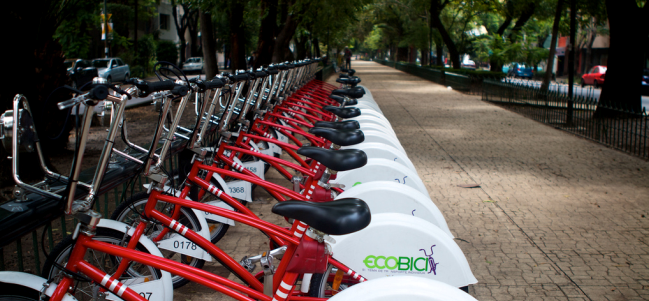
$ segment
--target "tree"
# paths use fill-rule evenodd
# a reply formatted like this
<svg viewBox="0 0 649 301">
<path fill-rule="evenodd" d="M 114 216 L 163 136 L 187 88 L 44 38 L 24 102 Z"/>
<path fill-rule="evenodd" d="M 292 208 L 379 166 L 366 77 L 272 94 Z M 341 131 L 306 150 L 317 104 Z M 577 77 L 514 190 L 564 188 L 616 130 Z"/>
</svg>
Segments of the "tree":
<svg viewBox="0 0 649 301">
<path fill-rule="evenodd" d="M 449 52 L 450 57 L 453 65 L 453 68 L 458 69 L 461 67 L 460 54 L 454 42 L 440 18 L 440 15 L 445 6 L 451 1 L 449 0 L 444 0 L 444 3 L 440 0 L 431 0 L 430 9 L 430 14 L 432 21 L 433 27 L 437 29 L 441 37 Z"/>
<path fill-rule="evenodd" d="M 645 24 L 649 16 L 649 6 L 646 1 L 626 0 L 606 0 L 605 3 L 608 16 L 610 31 L 610 41 L 609 56 L 606 77 L 596 112 L 595 117 L 611 117 L 619 114 L 611 108 L 617 108 L 635 112 L 641 112 L 641 90 L 640 79 L 642 75 L 644 64 L 644 51 L 649 48 L 649 27 Z"/>
<path fill-rule="evenodd" d="M 550 49 L 546 66 L 546 70 L 541 87 L 541 90 L 547 90 L 549 87 L 549 85 L 552 75 L 556 50 L 557 39 L 559 31 L 559 26 L 561 18 L 562 10 L 563 0 L 558 0 L 554 19 L 553 23 L 552 34 Z"/>
<path fill-rule="evenodd" d="M 219 72 L 218 67 L 216 55 L 215 36 L 214 38 L 213 29 L 212 18 L 210 14 L 202 10 L 200 12 L 200 19 L 201 35 L 203 52 L 204 70 L 206 75 L 206 79 L 210 80 Z"/>
<path fill-rule="evenodd" d="M 263 65 L 271 64 L 277 29 L 278 0 L 261 0 L 261 9 L 260 14 L 262 15 L 257 48 L 257 59 L 255 63 L 255 69 Z"/>
<path fill-rule="evenodd" d="M 181 69 L 183 65 L 186 58 L 186 44 L 185 33 L 193 20 L 195 20 L 198 14 L 198 9 L 193 1 L 185 0 L 172 0 L 172 14 L 177 33 L 180 41 L 180 59 L 179 66 Z M 178 4 L 182 7 L 183 14 L 179 17 L 179 11 Z"/>
<path fill-rule="evenodd" d="M 230 54 L 231 66 L 232 70 L 246 69 L 247 65 L 245 55 L 245 43 L 244 12 L 245 5 L 240 1 L 230 1 L 229 3 L 230 47 L 231 49 Z"/>
</svg>

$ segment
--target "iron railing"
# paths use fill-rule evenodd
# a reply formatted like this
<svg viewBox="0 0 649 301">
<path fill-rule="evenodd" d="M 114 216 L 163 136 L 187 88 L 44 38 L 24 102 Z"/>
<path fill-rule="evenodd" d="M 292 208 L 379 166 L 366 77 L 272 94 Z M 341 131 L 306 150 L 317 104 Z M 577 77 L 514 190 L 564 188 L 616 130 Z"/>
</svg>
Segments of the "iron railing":
<svg viewBox="0 0 649 301">
<path fill-rule="evenodd" d="M 521 80 L 494 80 L 487 78 L 470 75 L 462 75 L 415 65 L 381 60 L 374 61 L 423 78 L 468 94 L 482 95 L 482 100 L 497 104 L 535 120 L 545 123 L 554 127 L 629 153 L 644 159 L 649 159 L 649 118 L 645 109 L 640 112 L 621 107 L 610 107 L 599 105 L 600 109 L 612 111 L 616 117 L 609 118 L 595 117 L 595 112 L 598 107 L 598 99 L 593 89 L 581 89 L 579 95 L 574 97 L 571 102 L 567 94 L 568 85 L 553 84 L 553 89 L 542 91 L 539 84 Z"/>
<path fill-rule="evenodd" d="M 494 103 L 533 119 L 574 134 L 629 153 L 644 159 L 649 159 L 649 117 L 644 109 L 640 113 L 628 109 L 610 107 L 599 105 L 600 110 L 604 109 L 614 112 L 610 118 L 595 117 L 595 112 L 598 107 L 598 99 L 593 96 L 575 96 L 572 101 L 565 93 L 557 91 L 544 91 L 537 87 L 533 87 L 520 83 L 490 81 L 486 80 L 482 85 L 482 100 Z"/>
<path fill-rule="evenodd" d="M 43 248 L 49 253 L 55 245 L 72 232 L 77 222 L 73 217 L 63 215 L 62 207 L 54 219 L 50 218 L 40 226 L 25 233 L 20 237 L 12 241 L 0 242 L 0 271 L 20 271 L 40 275 L 46 257 Z M 125 175 L 119 184 L 113 184 L 116 188 L 101 191 L 96 200 L 94 210 L 102 214 L 103 218 L 109 218 L 114 210 L 120 203 L 131 195 L 144 190 L 143 185 L 149 183 L 147 178 L 138 177 L 134 179 Z M 177 153 L 168 157 L 164 164 L 165 170 L 178 170 L 179 162 L 179 157 Z M 0 213 L 0 218 L 5 218 L 4 214 Z M 31 203 L 40 202 L 36 200 Z M 124 170 L 129 168 L 120 168 Z"/>
</svg>

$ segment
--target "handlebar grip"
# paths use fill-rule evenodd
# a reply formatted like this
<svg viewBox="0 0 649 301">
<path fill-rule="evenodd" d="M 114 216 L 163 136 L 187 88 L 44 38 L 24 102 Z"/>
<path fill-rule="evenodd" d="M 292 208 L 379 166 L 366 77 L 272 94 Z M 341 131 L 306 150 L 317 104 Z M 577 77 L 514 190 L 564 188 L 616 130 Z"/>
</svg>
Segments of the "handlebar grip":
<svg viewBox="0 0 649 301">
<path fill-rule="evenodd" d="M 279 64 L 278 66 L 277 64 L 277 68 L 280 70 L 286 70 L 288 69 L 287 65 L 283 64 Z"/>
<path fill-rule="evenodd" d="M 175 83 L 171 80 L 165 80 L 167 81 L 150 82 L 146 84 L 146 88 L 144 89 L 146 93 L 158 92 L 160 91 L 171 90 L 175 88 Z"/>
<path fill-rule="evenodd" d="M 265 70 L 266 73 L 270 75 L 274 75 L 279 73 L 279 70 L 275 68 L 273 69 L 267 68 L 269 69 Z"/>
<path fill-rule="evenodd" d="M 105 100 L 107 97 L 109 93 L 107 87 L 103 85 L 97 85 L 90 90 L 88 94 L 88 97 L 93 100 Z"/>
<path fill-rule="evenodd" d="M 221 80 L 217 78 L 215 78 L 208 82 L 204 82 L 205 88 L 206 89 L 213 89 L 220 88 L 224 86 L 224 82 Z"/>
<path fill-rule="evenodd" d="M 189 89 L 187 86 L 183 85 L 176 85 L 171 89 L 170 89 L 172 94 L 180 96 L 184 96 L 188 94 L 189 90 Z"/>
<path fill-rule="evenodd" d="M 231 75 L 229 77 L 230 79 L 233 83 L 236 82 L 244 80 L 247 80 L 249 78 L 249 74 L 245 73 L 241 73 L 243 74 Z"/>
<path fill-rule="evenodd" d="M 256 71 L 255 73 L 255 77 L 264 77 L 268 74 L 266 72 L 262 71 Z"/>
<path fill-rule="evenodd" d="M 64 101 L 58 103 L 57 106 L 59 109 L 60 110 L 64 110 L 74 106 L 75 105 L 80 101 L 78 97 L 77 97 Z"/>
<path fill-rule="evenodd" d="M 104 100 L 108 97 L 108 88 L 103 85 L 98 85 L 94 87 L 87 93 L 59 103 L 58 102 L 57 106 L 60 110 L 64 110 L 70 108 L 83 101 L 88 100 L 95 100 L 99 101 Z"/>
</svg>

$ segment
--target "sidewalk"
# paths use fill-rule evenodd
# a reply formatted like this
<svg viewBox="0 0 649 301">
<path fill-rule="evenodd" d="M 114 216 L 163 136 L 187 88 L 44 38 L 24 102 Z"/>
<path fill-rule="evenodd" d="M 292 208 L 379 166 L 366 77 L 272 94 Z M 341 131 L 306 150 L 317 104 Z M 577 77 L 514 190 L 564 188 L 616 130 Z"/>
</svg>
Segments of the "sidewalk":
<svg viewBox="0 0 649 301">
<path fill-rule="evenodd" d="M 373 62 L 355 61 L 353 67 L 380 106 L 427 187 L 431 198 L 443 213 L 460 246 L 464 252 L 479 283 L 469 290 L 479 300 L 649 300 L 649 172 L 649 163 L 623 153 L 552 128 L 501 108 L 481 101 L 479 96 L 468 96 L 422 79 Z M 482 187 L 471 189 L 456 185 L 478 183 Z"/>
</svg>

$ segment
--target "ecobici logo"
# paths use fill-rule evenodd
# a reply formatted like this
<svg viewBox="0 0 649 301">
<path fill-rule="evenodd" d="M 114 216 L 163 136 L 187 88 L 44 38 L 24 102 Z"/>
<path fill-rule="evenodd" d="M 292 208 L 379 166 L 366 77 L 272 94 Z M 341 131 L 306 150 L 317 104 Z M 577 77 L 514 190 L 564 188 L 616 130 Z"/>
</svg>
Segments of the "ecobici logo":
<svg viewBox="0 0 649 301">
<path fill-rule="evenodd" d="M 429 255 L 424 248 L 418 251 L 423 251 L 425 257 L 420 257 L 416 258 L 412 257 L 394 256 L 382 256 L 368 255 L 363 261 L 364 265 L 372 272 L 381 272 L 417 274 L 433 273 L 435 276 L 439 262 L 435 262 L 433 255 L 433 248 L 437 245 L 431 245 Z"/>
</svg>

